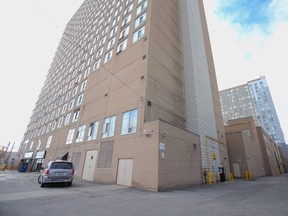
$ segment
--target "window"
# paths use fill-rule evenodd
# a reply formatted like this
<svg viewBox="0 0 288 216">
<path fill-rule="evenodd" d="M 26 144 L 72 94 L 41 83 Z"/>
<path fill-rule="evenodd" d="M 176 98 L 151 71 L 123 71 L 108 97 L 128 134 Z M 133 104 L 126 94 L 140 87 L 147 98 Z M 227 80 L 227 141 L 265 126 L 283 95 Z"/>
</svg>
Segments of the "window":
<svg viewBox="0 0 288 216">
<path fill-rule="evenodd" d="M 108 43 L 107 50 L 108 50 L 113 47 L 113 46 L 115 42 L 115 37 L 111 39 Z"/>
<path fill-rule="evenodd" d="M 99 35 L 96 35 L 93 41 L 93 45 L 94 44 L 98 41 L 99 37 Z"/>
<path fill-rule="evenodd" d="M 69 124 L 71 115 L 71 113 L 69 113 L 65 116 L 64 123 L 65 126 Z"/>
<path fill-rule="evenodd" d="M 78 119 L 80 111 L 80 108 L 79 108 L 75 110 L 73 114 L 73 117 L 72 122 L 76 122 Z"/>
<path fill-rule="evenodd" d="M 46 148 L 50 148 L 51 142 L 52 142 L 52 138 L 53 136 L 52 135 L 48 137 L 46 145 Z"/>
<path fill-rule="evenodd" d="M 67 107 L 67 103 L 63 105 L 62 109 L 61 114 L 64 114 L 66 111 Z"/>
<path fill-rule="evenodd" d="M 144 14 L 140 16 L 140 17 L 135 20 L 135 29 L 139 27 L 141 24 L 145 22 L 146 18 L 146 13 L 144 13 Z"/>
<path fill-rule="evenodd" d="M 68 110 L 71 110 L 73 107 L 75 99 L 71 100 L 69 103 Z"/>
<path fill-rule="evenodd" d="M 82 142 L 84 139 L 85 132 L 86 126 L 87 125 L 83 125 L 79 127 L 77 132 L 76 139 L 76 144 L 78 142 Z"/>
<path fill-rule="evenodd" d="M 75 128 L 71 129 L 70 129 L 67 136 L 66 143 L 67 144 L 71 144 L 72 143 L 75 130 Z"/>
<path fill-rule="evenodd" d="M 52 123 L 50 122 L 47 127 L 46 132 L 47 134 L 49 132 L 52 125 Z"/>
<path fill-rule="evenodd" d="M 118 39 L 121 39 L 125 37 L 129 34 L 129 25 L 127 28 L 123 29 L 120 33 L 120 38 Z"/>
<path fill-rule="evenodd" d="M 77 94 L 78 86 L 77 86 L 73 89 L 72 96 L 75 96 Z"/>
<path fill-rule="evenodd" d="M 132 11 L 133 7 L 133 4 L 129 5 L 124 11 L 124 16 Z"/>
<path fill-rule="evenodd" d="M 61 117 L 58 122 L 58 124 L 57 128 L 60 128 L 62 125 L 64 117 Z"/>
<path fill-rule="evenodd" d="M 99 125 L 99 121 L 91 123 L 90 124 L 88 132 L 88 141 L 93 140 L 95 140 L 97 137 L 98 129 Z"/>
<path fill-rule="evenodd" d="M 51 130 L 54 130 L 55 129 L 57 124 L 57 120 L 54 120 L 52 124 L 52 126 Z"/>
<path fill-rule="evenodd" d="M 101 46 L 105 43 L 106 39 L 106 36 L 102 38 L 99 43 L 99 46 Z"/>
<path fill-rule="evenodd" d="M 90 72 L 90 68 L 87 68 L 85 71 L 84 76 L 83 78 L 89 77 L 88 76 Z"/>
<path fill-rule="evenodd" d="M 36 150 L 40 150 L 39 149 L 41 145 L 41 139 L 39 139 L 38 142 L 36 149 Z"/>
<path fill-rule="evenodd" d="M 96 54 L 96 58 L 98 58 L 102 55 L 103 51 L 103 47 L 99 49 Z"/>
<path fill-rule="evenodd" d="M 108 28 L 108 26 L 104 28 L 102 32 L 102 36 L 105 36 L 103 35 L 107 34 Z"/>
<path fill-rule="evenodd" d="M 105 138 L 114 136 L 114 132 L 116 119 L 116 116 L 112 116 L 112 117 L 107 118 L 104 120 L 102 134 L 102 138 Z"/>
<path fill-rule="evenodd" d="M 96 46 L 95 44 L 91 49 L 90 51 L 90 55 L 92 55 L 94 53 Z"/>
<path fill-rule="evenodd" d="M 128 24 L 131 20 L 131 14 L 125 18 L 122 22 L 122 27 Z"/>
<path fill-rule="evenodd" d="M 127 112 L 123 113 L 122 124 L 121 133 L 122 135 L 125 134 L 135 133 L 136 132 L 137 124 L 138 111 L 139 110 L 135 109 Z"/>
<path fill-rule="evenodd" d="M 97 70 L 100 66 L 101 60 L 102 59 L 100 59 L 96 61 L 93 67 L 93 71 Z"/>
<path fill-rule="evenodd" d="M 107 17 L 107 20 L 106 20 L 104 25 L 108 25 L 109 24 L 111 20 L 111 15 L 108 19 Z"/>
<path fill-rule="evenodd" d="M 83 93 L 79 95 L 77 99 L 76 106 L 77 106 L 81 105 L 83 100 L 84 94 Z"/>
<path fill-rule="evenodd" d="M 66 95 L 65 101 L 69 100 L 71 93 L 71 91 L 69 91 Z"/>
<path fill-rule="evenodd" d="M 71 89 L 72 88 L 74 84 L 74 80 L 72 80 L 69 85 L 68 89 Z"/>
<path fill-rule="evenodd" d="M 116 27 L 111 30 L 110 34 L 110 38 L 116 34 L 118 27 L 117 25 Z"/>
<path fill-rule="evenodd" d="M 83 81 L 85 82 L 82 82 L 80 89 L 80 92 L 85 90 L 87 85 L 87 80 Z"/>
<path fill-rule="evenodd" d="M 57 118 L 59 116 L 61 111 L 61 107 L 60 106 L 57 110 L 56 115 Z"/>
<path fill-rule="evenodd" d="M 138 15 L 144 11 L 145 11 L 145 10 L 147 7 L 147 0 L 145 0 L 141 5 L 137 7 L 136 15 Z"/>
<path fill-rule="evenodd" d="M 127 47 L 127 39 L 123 41 L 118 45 L 117 49 L 117 53 L 118 53 L 126 49 Z"/>
<path fill-rule="evenodd" d="M 132 2 L 134 1 L 132 0 L 126 0 L 126 5 L 127 5 Z"/>
<path fill-rule="evenodd" d="M 82 71 L 84 68 L 84 64 L 85 66 L 84 62 L 79 68 L 78 72 L 79 71 Z"/>
<path fill-rule="evenodd" d="M 29 150 L 31 150 L 34 144 L 34 142 L 33 140 L 30 144 Z"/>
<path fill-rule="evenodd" d="M 122 6 L 118 8 L 115 12 L 115 13 L 114 17 L 118 16 L 120 13 L 122 9 Z"/>
<path fill-rule="evenodd" d="M 112 59 L 113 51 L 112 49 L 110 52 L 109 52 L 105 55 L 104 64 L 111 60 Z"/>
<path fill-rule="evenodd" d="M 133 42 L 131 43 L 135 43 L 136 42 L 144 36 L 145 32 L 145 26 L 143 26 L 143 27 L 134 33 L 133 38 Z"/>
<path fill-rule="evenodd" d="M 113 21 L 112 26 L 115 26 L 119 21 L 120 20 L 120 16 L 117 16 Z M 117 32 L 117 27 L 116 30 Z"/>
</svg>

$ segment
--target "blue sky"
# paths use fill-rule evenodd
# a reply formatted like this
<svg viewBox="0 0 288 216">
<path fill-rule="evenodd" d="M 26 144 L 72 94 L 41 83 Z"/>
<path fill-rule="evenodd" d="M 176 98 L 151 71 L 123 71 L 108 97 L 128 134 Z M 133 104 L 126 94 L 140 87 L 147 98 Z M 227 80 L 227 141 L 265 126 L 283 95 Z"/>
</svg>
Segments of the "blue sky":
<svg viewBox="0 0 288 216">
<path fill-rule="evenodd" d="M 246 83 L 246 82 L 260 77 L 260 75 L 265 75 L 272 95 L 275 106 L 286 141 L 288 141 L 288 97 L 283 92 L 285 86 L 287 86 L 287 79 L 283 79 L 283 75 L 287 73 L 288 66 L 288 62 L 285 54 L 288 48 L 288 0 L 228 0 L 203 0 L 206 14 L 213 54 L 219 89 L 221 90 Z"/>
<path fill-rule="evenodd" d="M 228 21 L 234 24 L 238 24 L 241 28 L 247 31 L 252 30 L 256 27 L 260 28 L 263 30 L 267 30 L 272 21 L 273 17 L 273 11 L 271 11 L 271 7 L 272 1 L 270 0 L 247 0 L 225 1 L 223 0 L 218 2 L 217 9 L 217 13 L 220 18 Z"/>
</svg>

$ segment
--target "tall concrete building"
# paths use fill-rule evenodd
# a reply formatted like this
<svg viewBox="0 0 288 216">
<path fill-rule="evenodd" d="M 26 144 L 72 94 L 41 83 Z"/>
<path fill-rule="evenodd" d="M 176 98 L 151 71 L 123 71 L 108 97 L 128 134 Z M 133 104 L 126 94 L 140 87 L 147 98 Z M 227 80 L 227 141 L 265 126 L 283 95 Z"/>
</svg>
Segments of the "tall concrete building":
<svg viewBox="0 0 288 216">
<path fill-rule="evenodd" d="M 159 190 L 172 187 L 196 184 L 203 181 L 203 168 L 208 169 L 217 175 L 218 167 L 229 168 L 226 143 L 218 89 L 203 4 L 201 0 L 85 0 L 67 25 L 28 126 L 20 150 L 22 156 L 21 165 L 33 170 L 51 160 L 58 158 L 66 158 L 74 162 L 77 176 L 85 180 Z"/>
<path fill-rule="evenodd" d="M 259 77 L 261 78 L 250 81 L 245 84 L 221 91 L 220 92 L 220 97 L 224 122 L 230 120 L 242 118 L 250 116 L 254 118 L 256 125 L 262 127 L 276 144 L 282 146 L 283 152 L 288 158 L 287 144 L 285 144 L 285 140 L 272 98 L 270 92 L 265 76 Z"/>
</svg>

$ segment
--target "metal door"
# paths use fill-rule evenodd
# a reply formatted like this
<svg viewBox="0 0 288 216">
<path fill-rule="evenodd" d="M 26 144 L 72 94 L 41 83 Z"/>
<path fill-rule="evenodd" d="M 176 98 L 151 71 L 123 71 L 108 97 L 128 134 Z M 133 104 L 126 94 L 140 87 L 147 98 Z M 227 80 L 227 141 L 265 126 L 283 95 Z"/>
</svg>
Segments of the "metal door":
<svg viewBox="0 0 288 216">
<path fill-rule="evenodd" d="M 233 163 L 233 165 L 234 177 L 241 177 L 240 168 L 239 163 Z"/>
<path fill-rule="evenodd" d="M 117 182 L 118 185 L 131 186 L 132 186 L 132 177 L 133 163 L 133 159 L 119 159 L 118 164 Z"/>
<path fill-rule="evenodd" d="M 93 181 L 95 170 L 96 165 L 97 157 L 98 150 L 91 150 L 86 152 L 86 156 L 84 166 L 82 177 L 82 179 L 90 181 Z"/>
</svg>

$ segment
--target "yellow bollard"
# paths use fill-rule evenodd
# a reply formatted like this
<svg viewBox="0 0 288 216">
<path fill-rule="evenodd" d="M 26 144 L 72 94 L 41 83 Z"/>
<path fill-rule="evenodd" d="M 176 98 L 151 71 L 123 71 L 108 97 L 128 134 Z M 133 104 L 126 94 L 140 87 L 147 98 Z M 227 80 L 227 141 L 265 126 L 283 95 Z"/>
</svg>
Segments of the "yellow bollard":
<svg viewBox="0 0 288 216">
<path fill-rule="evenodd" d="M 209 185 L 211 185 L 211 175 L 209 170 L 207 173 L 207 176 Z"/>
<path fill-rule="evenodd" d="M 233 173 L 231 173 L 233 172 L 229 173 L 229 179 L 230 183 L 233 183 L 234 181 Z"/>
<path fill-rule="evenodd" d="M 249 180 L 249 178 L 248 171 L 245 171 L 245 179 L 248 180 Z"/>
<path fill-rule="evenodd" d="M 252 180 L 253 178 L 253 176 L 252 171 L 249 171 L 249 179 Z"/>
</svg>

